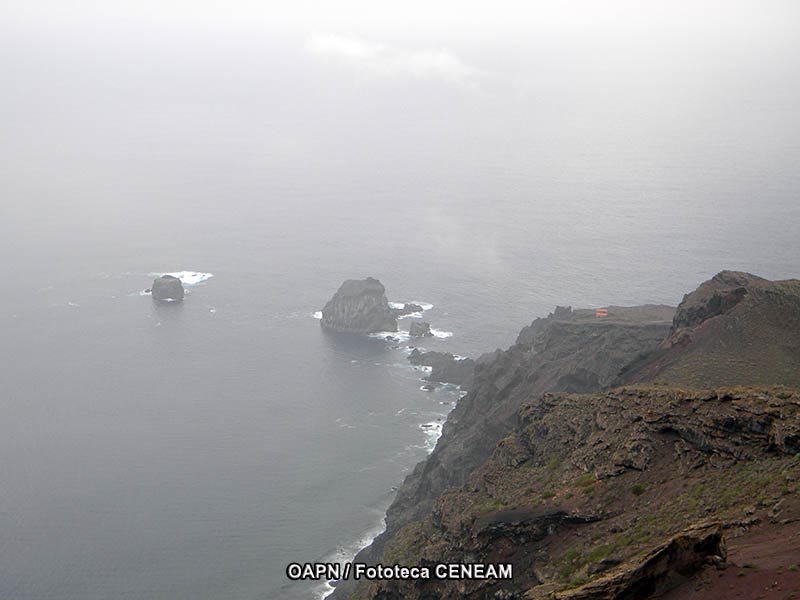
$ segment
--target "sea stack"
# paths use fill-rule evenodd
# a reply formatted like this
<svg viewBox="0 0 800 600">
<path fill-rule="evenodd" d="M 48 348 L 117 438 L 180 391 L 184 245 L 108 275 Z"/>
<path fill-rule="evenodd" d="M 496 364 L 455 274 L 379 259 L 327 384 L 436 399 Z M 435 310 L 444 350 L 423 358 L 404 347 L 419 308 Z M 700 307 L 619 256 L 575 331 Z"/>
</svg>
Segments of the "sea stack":
<svg viewBox="0 0 800 600">
<path fill-rule="evenodd" d="M 167 302 L 182 301 L 185 295 L 184 289 L 181 282 L 178 278 L 171 275 L 164 275 L 154 280 L 152 287 L 152 297 L 154 301 L 163 301 Z"/>
<path fill-rule="evenodd" d="M 429 337 L 433 336 L 430 325 L 429 323 L 421 321 L 417 322 L 411 322 L 409 329 L 409 335 L 416 338 L 423 337 Z"/>
<path fill-rule="evenodd" d="M 330 331 L 348 333 L 371 333 L 383 331 L 397 331 L 397 321 L 388 304 L 384 286 L 376 279 L 369 277 L 363 280 L 348 280 L 344 282 L 333 297 L 322 310 L 321 326 Z"/>
<path fill-rule="evenodd" d="M 405 303 L 400 307 L 395 307 L 391 308 L 393 314 L 398 318 L 406 316 L 413 314 L 421 314 L 424 310 L 422 306 L 414 303 Z"/>
</svg>

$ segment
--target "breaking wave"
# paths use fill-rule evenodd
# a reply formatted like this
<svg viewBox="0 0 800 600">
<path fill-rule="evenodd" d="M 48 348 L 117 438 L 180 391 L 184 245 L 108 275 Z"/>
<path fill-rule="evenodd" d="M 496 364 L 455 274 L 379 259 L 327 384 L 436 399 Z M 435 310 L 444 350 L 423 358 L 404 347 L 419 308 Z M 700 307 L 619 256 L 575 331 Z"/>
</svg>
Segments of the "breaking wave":
<svg viewBox="0 0 800 600">
<path fill-rule="evenodd" d="M 153 273 L 149 275 L 157 277 L 168 275 L 178 278 L 183 285 L 192 286 L 203 282 L 213 277 L 213 273 L 208 273 L 189 271 L 177 271 L 179 272 Z"/>
</svg>

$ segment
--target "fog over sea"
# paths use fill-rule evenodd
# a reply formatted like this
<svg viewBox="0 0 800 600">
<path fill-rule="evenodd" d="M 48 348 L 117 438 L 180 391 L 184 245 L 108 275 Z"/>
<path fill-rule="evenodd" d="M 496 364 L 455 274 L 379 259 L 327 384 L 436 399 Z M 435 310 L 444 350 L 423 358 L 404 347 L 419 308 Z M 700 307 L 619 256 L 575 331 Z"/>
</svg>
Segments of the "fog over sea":
<svg viewBox="0 0 800 600">
<path fill-rule="evenodd" d="M 346 278 L 379 277 L 390 300 L 430 302 L 424 318 L 444 334 L 421 345 L 471 356 L 510 345 L 521 327 L 560 304 L 581 307 L 679 302 L 684 294 L 725 267 L 773 278 L 800 277 L 800 56 L 797 6 L 781 2 L 743 3 L 712 21 L 684 6 L 671 21 L 643 14 L 629 23 L 545 20 L 507 29 L 343 26 L 337 21 L 279 26 L 264 20 L 190 21 L 92 14 L 81 20 L 53 3 L 38 13 L 19 3 L 0 27 L 0 123 L 0 383 L 0 597 L 18 600 L 212 600 L 311 599 L 324 592 L 318 584 L 287 582 L 287 562 L 345 559 L 378 532 L 395 486 L 432 447 L 442 421 L 460 393 L 454 389 L 420 390 L 422 373 L 408 366 L 405 353 L 380 339 L 327 336 L 313 317 Z M 184 271 L 189 285 L 184 303 L 158 307 L 142 293 L 160 273 Z"/>
</svg>

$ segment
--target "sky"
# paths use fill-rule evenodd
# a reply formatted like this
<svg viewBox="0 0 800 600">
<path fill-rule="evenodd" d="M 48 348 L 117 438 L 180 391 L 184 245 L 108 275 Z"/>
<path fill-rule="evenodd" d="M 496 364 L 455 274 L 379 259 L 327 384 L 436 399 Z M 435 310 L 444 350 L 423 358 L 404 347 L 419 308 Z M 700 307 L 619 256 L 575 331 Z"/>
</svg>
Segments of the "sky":
<svg viewBox="0 0 800 600">
<path fill-rule="evenodd" d="M 325 156 L 316 173 L 328 168 L 361 170 L 366 161 L 381 159 L 395 169 L 413 171 L 420 161 L 438 168 L 458 153 L 466 164 L 516 164 L 533 175 L 571 168 L 570 162 L 595 155 L 592 169 L 624 179 L 622 152 L 658 151 L 667 169 L 684 168 L 669 162 L 733 156 L 719 149 L 737 147 L 739 154 L 721 167 L 765 173 L 775 165 L 786 167 L 795 157 L 786 152 L 798 137 L 800 89 L 791 74 L 800 72 L 800 3 L 793 0 L 592 0 L 461 2 L 343 0 L 338 2 L 226 0 L 5 0 L 0 7 L 0 70 L 6 83 L 0 102 L 6 136 L 0 140 L 1 176 L 8 191 L 44 198 L 77 178 L 169 178 L 178 154 L 199 166 L 219 162 L 220 149 L 254 172 L 269 163 L 304 164 Z M 524 160 L 535 155 L 538 167 Z"/>
<path fill-rule="evenodd" d="M 408 0 L 401 2 L 382 0 L 341 0 L 334 2 L 303 0 L 288 2 L 245 0 L 74 0 L 67 2 L 56 0 L 6 0 L 3 5 L 5 27 L 55 27 L 100 24 L 104 26 L 143 26 L 173 28 L 211 28 L 235 30 L 255 30 L 274 27 L 348 29 L 365 31 L 371 29 L 425 32 L 431 30 L 454 35 L 490 36 L 502 31 L 629 29 L 696 28 L 744 29 L 771 28 L 774 33 L 789 32 L 800 14 L 797 2 L 790 0 L 655 0 L 644 2 L 637 0 L 498 0 L 493 2 L 440 0 L 436 1 Z"/>
</svg>

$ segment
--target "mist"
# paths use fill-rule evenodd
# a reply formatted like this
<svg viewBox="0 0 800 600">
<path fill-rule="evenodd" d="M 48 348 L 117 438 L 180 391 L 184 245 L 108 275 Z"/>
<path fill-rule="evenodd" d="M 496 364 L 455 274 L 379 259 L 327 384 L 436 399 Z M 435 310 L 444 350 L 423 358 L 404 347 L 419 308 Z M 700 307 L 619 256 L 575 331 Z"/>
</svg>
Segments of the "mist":
<svg viewBox="0 0 800 600">
<path fill-rule="evenodd" d="M 580 307 L 680 302 L 684 293 L 726 267 L 778 279 L 798 276 L 800 165 L 800 5 L 794 1 L 608 2 L 294 2 L 291 6 L 252 1 L 9 1 L 0 8 L 0 120 L 0 251 L 5 259 L 0 298 L 0 375 L 5 385 L 0 443 L 5 491 L 0 497 L 0 596 L 28 600 L 97 600 L 127 593 L 136 598 L 320 598 L 320 591 L 286 584 L 285 563 L 350 555 L 379 530 L 394 487 L 430 450 L 431 422 L 439 427 L 458 398 L 457 390 L 421 397 L 419 377 L 397 349 L 372 339 L 344 343 L 322 335 L 314 317 L 345 278 L 379 277 L 390 300 L 421 300 L 434 306 L 425 315 L 443 335 L 425 342 L 433 349 L 475 357 L 513 343 L 520 328 L 559 304 Z M 164 272 L 201 272 L 180 307 L 157 307 L 146 292 Z"/>
</svg>

